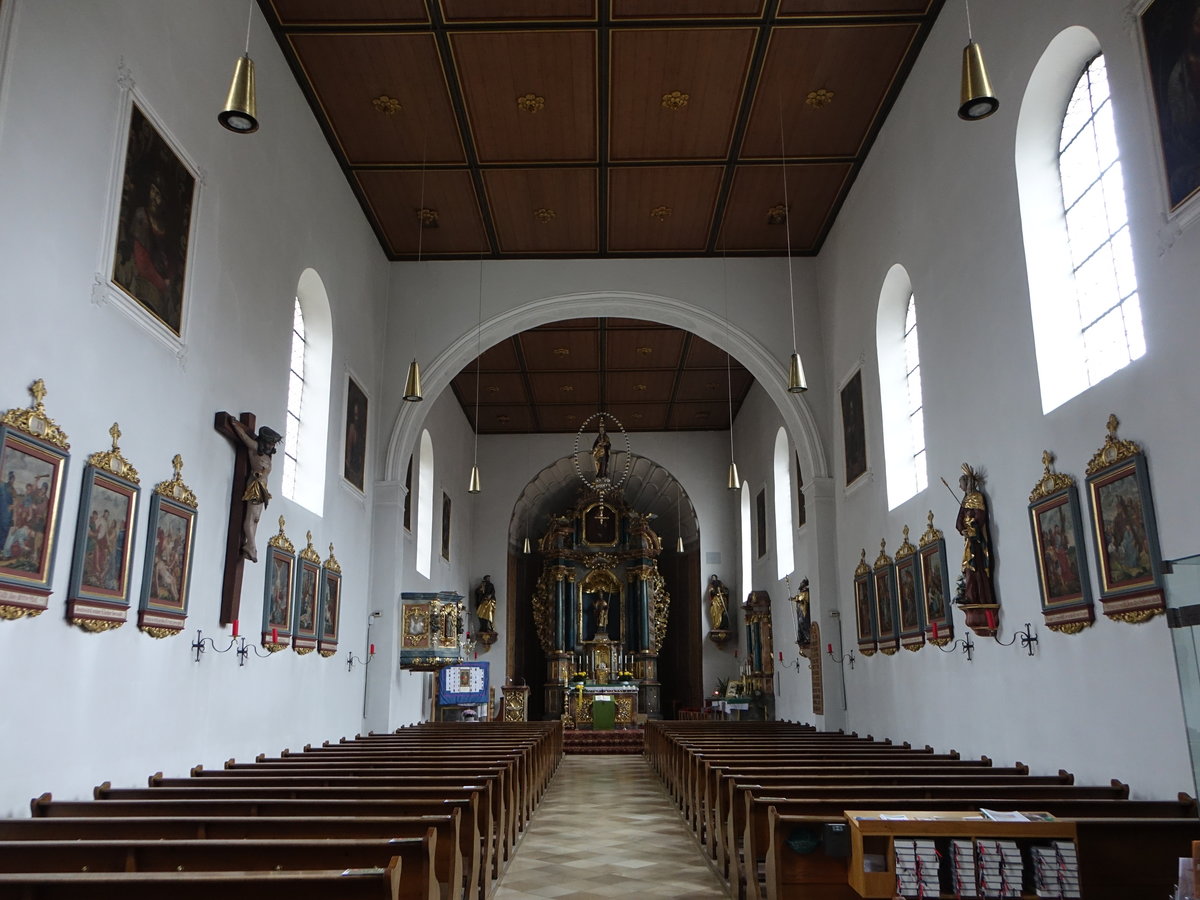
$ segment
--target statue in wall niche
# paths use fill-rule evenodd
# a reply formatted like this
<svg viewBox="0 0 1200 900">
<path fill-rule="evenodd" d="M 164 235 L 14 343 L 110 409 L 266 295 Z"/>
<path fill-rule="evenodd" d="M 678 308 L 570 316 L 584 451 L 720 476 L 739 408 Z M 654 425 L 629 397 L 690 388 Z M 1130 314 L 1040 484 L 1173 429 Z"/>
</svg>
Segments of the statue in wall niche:
<svg viewBox="0 0 1200 900">
<path fill-rule="evenodd" d="M 476 615 L 479 621 L 480 631 L 493 631 L 497 605 L 495 587 L 491 581 L 490 575 L 485 575 L 481 583 L 476 590 Z"/>
<path fill-rule="evenodd" d="M 257 563 L 256 530 L 263 510 L 268 506 L 271 495 L 268 490 L 268 479 L 271 472 L 273 457 L 279 444 L 283 440 L 282 435 L 267 426 L 260 427 L 256 435 L 251 434 L 239 420 L 229 417 L 228 424 L 241 442 L 247 454 L 248 470 L 242 496 L 246 506 L 242 529 L 241 557 Z"/>
<path fill-rule="evenodd" d="M 717 575 L 713 574 L 710 579 L 707 593 L 709 606 L 711 629 L 715 631 L 724 631 L 728 629 L 728 591 Z"/>
<path fill-rule="evenodd" d="M 955 597 L 955 603 L 964 606 L 996 606 L 996 600 L 993 582 L 993 562 L 987 501 L 981 490 L 982 474 L 964 462 L 959 484 L 964 493 L 956 522 L 956 528 L 965 540 L 961 568 L 961 575 Z"/>
</svg>

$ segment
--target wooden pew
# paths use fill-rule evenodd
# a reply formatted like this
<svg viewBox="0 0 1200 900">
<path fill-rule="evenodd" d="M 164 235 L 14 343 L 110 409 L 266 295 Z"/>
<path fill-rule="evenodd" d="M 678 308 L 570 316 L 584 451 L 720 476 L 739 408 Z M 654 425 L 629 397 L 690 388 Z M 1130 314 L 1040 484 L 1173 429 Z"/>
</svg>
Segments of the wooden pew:
<svg viewBox="0 0 1200 900">
<path fill-rule="evenodd" d="M 333 838 L 384 841 L 397 838 L 419 837 L 432 830 L 435 835 L 433 869 L 441 900 L 459 900 L 464 894 L 463 859 L 459 841 L 460 811 L 456 809 L 450 814 L 406 817 L 371 818 L 365 817 L 344 818 L 332 817 L 299 818 L 256 816 L 226 817 L 117 817 L 0 819 L 0 842 L 104 841 L 108 840 L 134 843 L 148 841 L 241 841 L 284 840 L 292 843 Z M 403 876 L 407 881 L 412 870 L 406 863 Z"/>
<path fill-rule="evenodd" d="M 808 786 L 817 788 L 827 796 L 836 786 L 870 787 L 973 786 L 988 789 L 992 787 L 1029 785 L 1058 786 L 1073 784 L 1073 775 L 1061 770 L 1056 776 L 1033 776 L 1021 773 L 1020 766 L 1005 770 L 982 767 L 959 767 L 944 769 L 933 767 L 857 767 L 832 774 L 830 769 L 798 769 L 783 770 L 778 774 L 720 772 L 706 844 L 712 856 L 724 867 L 726 850 L 731 844 L 731 839 L 742 832 L 744 806 L 740 803 L 738 789 L 744 787 L 767 793 L 788 795 L 790 787 Z M 999 771 L 1008 774 L 993 774 Z"/>
<path fill-rule="evenodd" d="M 846 808 L 924 810 L 1006 809 L 1005 800 L 982 792 L 975 796 L 959 796 L 943 798 L 876 798 L 860 797 L 850 801 L 838 796 L 792 800 L 786 797 L 757 797 L 747 791 L 742 793 L 747 808 L 745 830 L 739 846 L 730 851 L 730 883 L 736 898 L 761 898 L 763 894 L 759 879 L 759 866 L 765 866 L 767 849 L 770 839 L 770 811 L 773 807 L 782 816 L 828 817 L 826 821 L 835 821 Z M 1188 795 L 1180 794 L 1177 801 L 1166 801 L 1040 798 L 1034 801 L 1020 803 L 1020 808 L 1046 811 L 1059 818 L 1196 818 L 1196 801 Z"/>
<path fill-rule="evenodd" d="M 204 816 L 227 817 L 368 817 L 401 817 L 445 813 L 457 808 L 461 814 L 460 837 L 466 883 L 469 887 L 468 897 L 486 898 L 490 884 L 481 849 L 484 845 L 480 833 L 479 795 L 475 792 L 464 798 L 435 800 L 395 799 L 276 799 L 254 798 L 234 799 L 108 799 L 100 801 L 56 801 L 48 792 L 31 801 L 31 813 L 36 818 L 61 817 L 187 817 Z"/>
<path fill-rule="evenodd" d="M 1134 900 L 1138 898 L 1165 898 L 1173 896 L 1179 857 L 1190 857 L 1192 841 L 1200 840 L 1200 818 L 1130 818 L 1062 819 L 1075 825 L 1082 895 L 1089 900 Z M 766 868 L 766 895 L 769 900 L 800 898 L 804 900 L 859 900 L 858 894 L 848 885 L 848 858 L 833 858 L 822 852 L 799 854 L 786 845 L 793 828 L 821 829 L 826 823 L 846 825 L 846 817 L 782 815 L 772 808 L 769 821 L 770 834 Z"/>
<path fill-rule="evenodd" d="M 504 784 L 494 769 L 487 773 L 474 769 L 459 775 L 431 774 L 378 775 L 296 774 L 267 774 L 241 773 L 235 776 L 214 775 L 210 777 L 166 778 L 159 772 L 149 777 L 149 788 L 114 789 L 107 782 L 95 789 L 95 799 L 140 798 L 155 799 L 161 796 L 264 797 L 373 797 L 381 799 L 409 797 L 429 794 L 444 795 L 445 789 L 483 789 L 490 816 L 487 822 L 481 822 L 481 833 L 491 835 L 493 826 L 496 834 L 490 877 L 497 878 L 499 861 L 507 857 L 516 839 L 516 827 L 511 805 L 503 796 Z"/>
<path fill-rule="evenodd" d="M 969 761 L 955 760 L 924 764 L 911 760 L 888 760 L 875 764 L 857 760 L 847 765 L 835 759 L 814 764 L 763 767 L 751 764 L 705 764 L 703 789 L 699 799 L 701 817 L 696 836 L 715 854 L 715 848 L 720 842 L 729 816 L 734 787 L 740 783 L 775 784 L 868 783 L 881 784 L 921 783 L 929 778 L 946 783 L 1025 783 L 1029 770 L 1019 763 L 1013 767 L 992 767 L 989 760 L 973 764 Z M 1041 776 L 1048 783 L 1072 783 L 1069 774 L 1060 772 L 1060 776 Z"/>
<path fill-rule="evenodd" d="M 136 800 L 158 801 L 225 800 L 270 801 L 324 801 L 377 802 L 415 800 L 446 800 L 478 798 L 476 812 L 481 843 L 478 853 L 480 864 L 479 881 L 485 891 L 491 879 L 495 878 L 495 851 L 501 840 L 495 819 L 493 784 L 485 779 L 456 786 L 432 775 L 428 780 L 443 783 L 426 786 L 416 783 L 403 787 L 324 787 L 285 783 L 272 787 L 250 785 L 225 787 L 200 784 L 182 787 L 113 788 L 107 781 L 94 789 L 94 798 L 102 803 Z"/>
<path fill-rule="evenodd" d="M 395 859 L 403 865 L 397 896 L 406 900 L 438 900 L 440 893 L 433 869 L 437 833 L 431 827 L 423 837 L 386 839 L 338 839 L 140 840 L 100 840 L 0 841 L 0 873 L 127 872 L 299 871 L 385 868 Z"/>
<path fill-rule="evenodd" d="M 96 900 L 100 898 L 120 898 L 124 900 L 213 900 L 261 900 L 268 897 L 284 897 L 295 900 L 401 900 L 401 862 L 397 859 L 384 868 L 339 871 L 241 872 L 0 873 L 0 896 L 14 900 Z"/>
</svg>

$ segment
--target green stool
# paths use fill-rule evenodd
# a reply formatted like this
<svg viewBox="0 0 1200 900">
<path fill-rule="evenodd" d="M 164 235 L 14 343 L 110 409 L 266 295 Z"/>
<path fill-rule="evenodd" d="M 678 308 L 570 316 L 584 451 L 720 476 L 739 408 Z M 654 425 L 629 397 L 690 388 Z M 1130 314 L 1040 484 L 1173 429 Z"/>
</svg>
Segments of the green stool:
<svg viewBox="0 0 1200 900">
<path fill-rule="evenodd" d="M 616 708 L 614 700 L 610 699 L 594 699 L 592 703 L 592 716 L 593 730 L 614 730 Z"/>
</svg>

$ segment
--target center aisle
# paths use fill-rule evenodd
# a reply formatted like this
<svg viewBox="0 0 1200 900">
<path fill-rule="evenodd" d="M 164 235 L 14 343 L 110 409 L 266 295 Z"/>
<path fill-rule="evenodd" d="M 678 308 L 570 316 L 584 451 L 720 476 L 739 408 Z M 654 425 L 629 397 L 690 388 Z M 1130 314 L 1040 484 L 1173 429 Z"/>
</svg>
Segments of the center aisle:
<svg viewBox="0 0 1200 900">
<path fill-rule="evenodd" d="M 711 869 L 661 785 L 641 756 L 601 755 L 567 755 L 562 762 L 495 893 L 495 900 L 544 900 L 551 897 L 584 900 L 619 897 L 636 898 L 727 898 L 724 886 Z"/>
</svg>

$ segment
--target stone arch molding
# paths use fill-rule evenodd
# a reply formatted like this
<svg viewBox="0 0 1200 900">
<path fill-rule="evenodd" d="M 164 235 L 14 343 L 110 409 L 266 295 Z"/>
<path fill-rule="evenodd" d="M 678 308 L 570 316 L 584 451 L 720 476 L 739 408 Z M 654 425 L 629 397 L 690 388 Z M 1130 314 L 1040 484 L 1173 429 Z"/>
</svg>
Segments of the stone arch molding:
<svg viewBox="0 0 1200 900">
<path fill-rule="evenodd" d="M 829 477 L 828 461 L 812 410 L 804 396 L 785 392 L 787 373 L 782 363 L 753 336 L 710 311 L 676 298 L 635 292 L 588 292 L 535 299 L 501 313 L 481 323 L 478 342 L 488 348 L 522 331 L 564 319 L 601 316 L 643 319 L 687 330 L 732 354 L 763 387 L 779 412 L 795 447 L 799 450 L 806 470 L 818 478 Z M 477 356 L 477 335 L 473 327 L 442 350 L 434 360 L 423 366 L 422 377 L 425 396 L 437 398 L 464 366 Z M 404 403 L 397 416 L 390 435 L 384 469 L 385 480 L 396 481 L 403 478 L 403 468 L 423 425 L 426 404 Z"/>
</svg>

